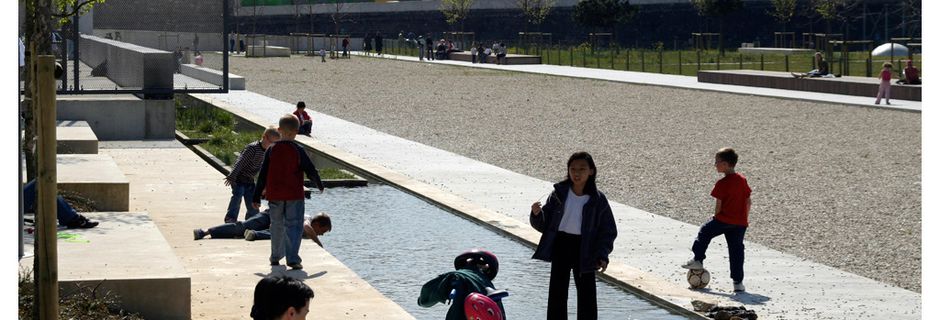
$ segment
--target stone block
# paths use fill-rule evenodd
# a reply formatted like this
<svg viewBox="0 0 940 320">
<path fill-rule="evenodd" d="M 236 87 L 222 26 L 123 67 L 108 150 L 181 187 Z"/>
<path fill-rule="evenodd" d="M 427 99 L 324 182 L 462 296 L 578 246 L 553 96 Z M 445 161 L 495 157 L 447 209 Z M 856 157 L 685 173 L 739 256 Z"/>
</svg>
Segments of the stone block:
<svg viewBox="0 0 940 320">
<path fill-rule="evenodd" d="M 71 229 L 63 231 L 77 236 L 71 240 L 59 239 L 57 244 L 58 277 L 61 294 L 69 294 L 80 287 L 91 288 L 98 286 L 98 293 L 108 292 L 120 296 L 120 304 L 124 310 L 139 313 L 144 319 L 191 319 L 191 279 L 162 234 L 146 212 L 92 212 L 83 214 L 93 220 L 101 222 L 99 226 L 89 229 Z M 31 259 L 23 259 L 21 265 L 32 265 Z"/>
<path fill-rule="evenodd" d="M 58 154 L 98 154 L 98 139 L 94 132 L 90 127 L 87 122 L 83 121 L 67 120 L 69 121 L 58 121 L 56 129 L 57 151 Z"/>
<path fill-rule="evenodd" d="M 223 85 L 222 81 L 223 75 L 222 71 L 203 67 L 192 64 L 185 64 L 181 66 L 182 74 L 206 82 L 219 86 Z M 246 90 L 246 81 L 244 77 L 235 74 L 229 73 L 229 90 Z"/>
<path fill-rule="evenodd" d="M 57 184 L 59 189 L 75 192 L 93 201 L 98 211 L 129 211 L 129 181 L 110 156 L 101 154 L 80 155 L 73 154 L 71 155 L 57 155 Z"/>
</svg>

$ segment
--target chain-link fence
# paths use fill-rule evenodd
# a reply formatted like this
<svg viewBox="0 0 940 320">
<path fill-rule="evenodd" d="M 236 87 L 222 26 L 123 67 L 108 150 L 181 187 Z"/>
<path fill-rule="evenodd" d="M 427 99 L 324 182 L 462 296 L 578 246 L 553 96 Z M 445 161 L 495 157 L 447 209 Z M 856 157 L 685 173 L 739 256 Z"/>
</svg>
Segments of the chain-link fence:
<svg viewBox="0 0 940 320">
<path fill-rule="evenodd" d="M 225 26 L 229 19 L 229 1 L 187 1 L 177 0 L 163 1 L 124 0 L 106 2 L 96 6 L 92 12 L 71 19 L 53 34 L 54 51 L 63 71 L 58 81 L 59 94 L 116 93 L 134 93 L 149 96 L 169 95 L 175 93 L 228 92 L 228 51 L 230 43 Z M 223 55 L 222 69 L 211 69 L 202 66 L 203 56 L 209 54 Z"/>
</svg>

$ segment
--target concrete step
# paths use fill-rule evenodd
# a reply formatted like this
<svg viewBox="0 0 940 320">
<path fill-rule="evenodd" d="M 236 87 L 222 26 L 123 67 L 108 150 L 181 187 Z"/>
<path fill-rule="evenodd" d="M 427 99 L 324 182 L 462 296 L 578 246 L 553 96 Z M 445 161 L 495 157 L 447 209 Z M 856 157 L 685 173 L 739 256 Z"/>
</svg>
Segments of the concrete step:
<svg viewBox="0 0 940 320">
<path fill-rule="evenodd" d="M 129 182 L 127 178 L 109 155 L 95 154 L 57 155 L 57 177 L 59 189 L 76 192 L 95 202 L 96 208 L 101 211 L 129 211 Z"/>
<path fill-rule="evenodd" d="M 78 120 L 65 120 L 63 121 L 57 121 L 56 133 L 57 149 L 58 154 L 98 154 L 98 138 L 87 122 Z"/>
<path fill-rule="evenodd" d="M 128 93 L 118 95 L 63 95 L 57 97 L 57 120 L 79 120 L 86 121 L 101 141 L 124 140 L 160 139 L 170 139 L 174 138 L 175 122 L 175 106 L 172 100 L 143 100 Z"/>
<path fill-rule="evenodd" d="M 125 310 L 138 313 L 146 319 L 191 319 L 191 281 L 190 277 L 155 224 L 146 212 L 96 212 L 82 214 L 93 220 L 100 221 L 100 225 L 91 229 L 69 229 L 60 231 L 72 235 L 72 239 L 59 239 L 57 243 L 58 275 L 61 294 L 66 295 L 82 287 L 92 289 L 99 285 L 98 295 L 108 292 L 120 296 L 120 304 Z M 21 267 L 32 268 L 33 257 L 20 260 Z"/>
</svg>

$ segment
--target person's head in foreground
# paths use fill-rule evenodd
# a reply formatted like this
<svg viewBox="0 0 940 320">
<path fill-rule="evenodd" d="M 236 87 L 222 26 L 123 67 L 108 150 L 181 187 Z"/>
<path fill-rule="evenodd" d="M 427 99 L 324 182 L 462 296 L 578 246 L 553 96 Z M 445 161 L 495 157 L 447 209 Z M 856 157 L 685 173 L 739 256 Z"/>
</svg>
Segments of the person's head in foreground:
<svg viewBox="0 0 940 320">
<path fill-rule="evenodd" d="M 254 303 L 252 307 L 250 316 L 254 320 L 294 320 L 305 319 L 309 311 L 310 300 L 314 297 L 314 291 L 300 280 L 281 275 L 277 276 L 267 277 L 259 281 L 255 288 L 254 295 Z"/>
<path fill-rule="evenodd" d="M 293 140 L 297 134 L 300 126 L 300 122 L 298 118 L 292 114 L 285 114 L 280 118 L 277 129 L 281 136 L 281 140 Z"/>
<path fill-rule="evenodd" d="M 734 169 L 738 160 L 738 156 L 735 151 L 735 150 L 729 147 L 725 147 L 720 149 L 715 156 L 715 166 L 717 171 L 721 173 L 730 174 L 734 172 Z"/>
</svg>

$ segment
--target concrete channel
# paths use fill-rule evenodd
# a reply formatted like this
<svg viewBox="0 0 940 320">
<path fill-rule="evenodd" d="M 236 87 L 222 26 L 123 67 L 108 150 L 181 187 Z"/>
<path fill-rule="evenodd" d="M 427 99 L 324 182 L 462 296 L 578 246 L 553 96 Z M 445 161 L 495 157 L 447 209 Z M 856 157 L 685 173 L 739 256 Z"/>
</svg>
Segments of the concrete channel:
<svg viewBox="0 0 940 320">
<path fill-rule="evenodd" d="M 309 137 L 298 136 L 296 142 L 303 146 L 319 168 L 339 168 L 349 171 L 374 183 L 386 184 L 451 213 L 468 220 L 532 249 L 537 245 L 540 234 L 527 224 L 493 211 L 427 184 Z M 679 301 L 687 299 L 690 293 L 682 288 L 667 291 L 671 295 L 667 297 L 661 297 L 643 289 L 656 286 L 659 292 L 664 291 L 661 285 L 654 280 L 643 280 L 643 272 L 635 268 L 612 260 L 606 273 L 598 273 L 598 279 L 621 290 L 647 301 L 651 304 L 672 314 L 691 319 L 710 319 L 693 310 L 691 305 L 680 305 Z M 212 104 L 198 95 L 181 95 L 177 97 L 184 105 L 217 108 L 230 113 L 237 119 L 241 128 L 263 130 L 269 121 L 257 115 L 238 109 L 230 109 Z M 708 296 L 691 294 L 709 302 Z"/>
</svg>

